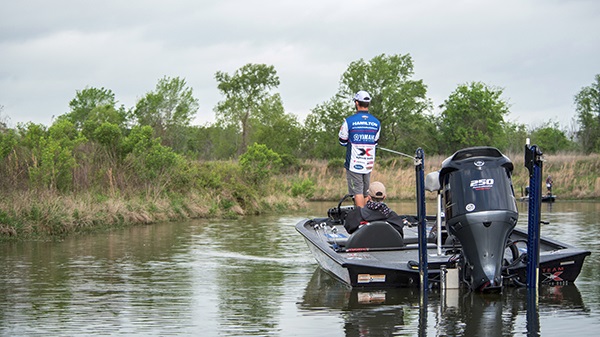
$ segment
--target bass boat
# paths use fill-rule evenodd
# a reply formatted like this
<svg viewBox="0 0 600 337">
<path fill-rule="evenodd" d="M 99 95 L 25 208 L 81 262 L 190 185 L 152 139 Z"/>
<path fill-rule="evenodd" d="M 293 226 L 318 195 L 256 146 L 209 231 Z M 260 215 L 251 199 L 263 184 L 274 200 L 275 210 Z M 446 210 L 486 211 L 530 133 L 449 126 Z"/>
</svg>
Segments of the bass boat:
<svg viewBox="0 0 600 337">
<path fill-rule="evenodd" d="M 439 171 L 428 173 L 423 186 L 429 191 L 437 192 L 438 200 L 437 215 L 423 217 L 425 221 L 419 221 L 419 216 L 404 214 L 404 226 L 401 233 L 384 220 L 368 222 L 350 235 L 345 227 L 346 218 L 354 209 L 349 195 L 342 198 L 336 206 L 329 209 L 326 217 L 305 219 L 296 224 L 296 229 L 304 238 L 310 251 L 321 268 L 349 286 L 358 288 L 409 287 L 419 285 L 425 272 L 431 287 L 462 288 L 483 292 L 500 291 L 506 286 L 521 286 L 527 283 L 528 232 L 516 226 L 519 215 L 511 178 L 514 163 L 494 147 L 475 147 L 461 150 L 444 160 Z M 551 238 L 539 237 L 539 284 L 569 284 L 575 282 L 581 270 L 585 258 L 590 252 Z M 420 248 L 426 250 L 426 259 L 421 259 Z M 426 239 L 422 239 L 419 233 L 426 233 Z M 422 260 L 426 260 L 426 269 L 421 264 Z M 427 228 L 421 232 L 422 223 Z"/>
</svg>

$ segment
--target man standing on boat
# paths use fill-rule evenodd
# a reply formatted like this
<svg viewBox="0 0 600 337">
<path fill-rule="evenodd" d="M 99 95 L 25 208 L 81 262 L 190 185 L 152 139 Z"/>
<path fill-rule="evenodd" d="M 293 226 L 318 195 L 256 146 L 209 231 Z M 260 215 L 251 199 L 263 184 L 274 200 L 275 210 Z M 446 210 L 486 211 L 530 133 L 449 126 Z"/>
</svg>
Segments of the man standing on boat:
<svg viewBox="0 0 600 337">
<path fill-rule="evenodd" d="M 356 110 L 355 114 L 346 118 L 341 127 L 339 133 L 339 141 L 341 145 L 347 147 L 346 152 L 345 165 L 349 194 L 353 195 L 356 207 L 365 207 L 370 181 L 370 174 L 374 165 L 376 147 L 380 134 L 380 122 L 377 118 L 370 114 L 368 110 L 371 99 L 370 95 L 365 91 L 360 90 L 356 93 L 353 99 Z"/>
<path fill-rule="evenodd" d="M 552 195 L 552 190 L 553 180 L 551 176 L 549 174 L 546 180 L 547 193 L 548 195 Z"/>
</svg>

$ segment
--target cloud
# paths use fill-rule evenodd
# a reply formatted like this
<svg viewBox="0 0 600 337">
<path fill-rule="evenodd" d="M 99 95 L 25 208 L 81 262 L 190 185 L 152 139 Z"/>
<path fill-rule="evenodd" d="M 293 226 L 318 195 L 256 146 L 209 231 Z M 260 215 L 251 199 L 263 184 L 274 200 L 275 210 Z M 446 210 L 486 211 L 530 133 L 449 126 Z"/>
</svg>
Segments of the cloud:
<svg viewBox="0 0 600 337">
<path fill-rule="evenodd" d="M 14 123 L 31 121 L 49 125 L 53 117 L 68 112 L 68 104 L 77 91 L 89 87 L 104 87 L 112 90 L 121 104 L 131 108 L 165 76 L 185 78 L 200 101 L 200 110 L 195 122 L 201 124 L 214 120 L 213 108 L 221 98 L 214 77 L 217 71 L 233 72 L 247 63 L 263 63 L 275 66 L 281 81 L 279 88 L 286 110 L 302 118 L 314 107 L 332 97 L 337 91 L 341 75 L 350 63 L 361 58 L 368 60 L 379 54 L 411 54 L 415 67 L 414 78 L 423 80 L 435 105 L 441 104 L 459 84 L 478 81 L 504 89 L 504 96 L 512 105 L 510 119 L 535 126 L 552 119 L 567 125 L 574 116 L 573 96 L 583 87 L 591 84 L 595 74 L 600 73 L 600 39 L 595 32 L 600 31 L 600 3 L 593 1 L 450 1 L 430 0 L 415 2 L 383 0 L 373 1 L 273 1 L 119 1 L 111 0 L 98 3 L 66 1 L 38 1 L 5 2 L 0 5 L 0 99 L 4 114 Z"/>
</svg>

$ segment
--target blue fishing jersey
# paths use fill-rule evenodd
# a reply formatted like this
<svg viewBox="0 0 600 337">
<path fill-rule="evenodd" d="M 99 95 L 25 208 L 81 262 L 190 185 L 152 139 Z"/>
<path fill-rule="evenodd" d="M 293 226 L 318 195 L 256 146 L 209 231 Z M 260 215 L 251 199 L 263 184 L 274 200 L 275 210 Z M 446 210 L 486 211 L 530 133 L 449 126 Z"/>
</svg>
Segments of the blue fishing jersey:
<svg viewBox="0 0 600 337">
<path fill-rule="evenodd" d="M 346 118 L 339 131 L 339 141 L 341 145 L 347 147 L 345 163 L 345 168 L 353 172 L 364 174 L 371 172 L 375 159 L 375 153 L 376 145 L 379 139 L 380 133 L 380 122 L 377 118 L 365 111 L 360 111 Z"/>
</svg>

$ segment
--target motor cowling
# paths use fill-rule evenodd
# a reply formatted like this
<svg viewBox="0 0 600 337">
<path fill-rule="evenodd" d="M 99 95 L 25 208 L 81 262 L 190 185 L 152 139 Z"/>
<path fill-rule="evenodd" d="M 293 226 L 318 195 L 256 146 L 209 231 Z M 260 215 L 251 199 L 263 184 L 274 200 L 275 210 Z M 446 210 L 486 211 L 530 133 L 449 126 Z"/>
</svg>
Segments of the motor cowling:
<svg viewBox="0 0 600 337">
<path fill-rule="evenodd" d="M 473 289 L 482 290 L 498 288 L 502 287 L 502 263 L 506 242 L 518 219 L 518 211 L 511 178 L 513 165 L 509 158 L 493 147 L 474 147 L 458 151 L 443 162 L 440 172 L 440 182 L 443 192 L 445 217 L 448 231 L 460 241 L 463 252 L 465 269 L 463 276 Z"/>
</svg>

